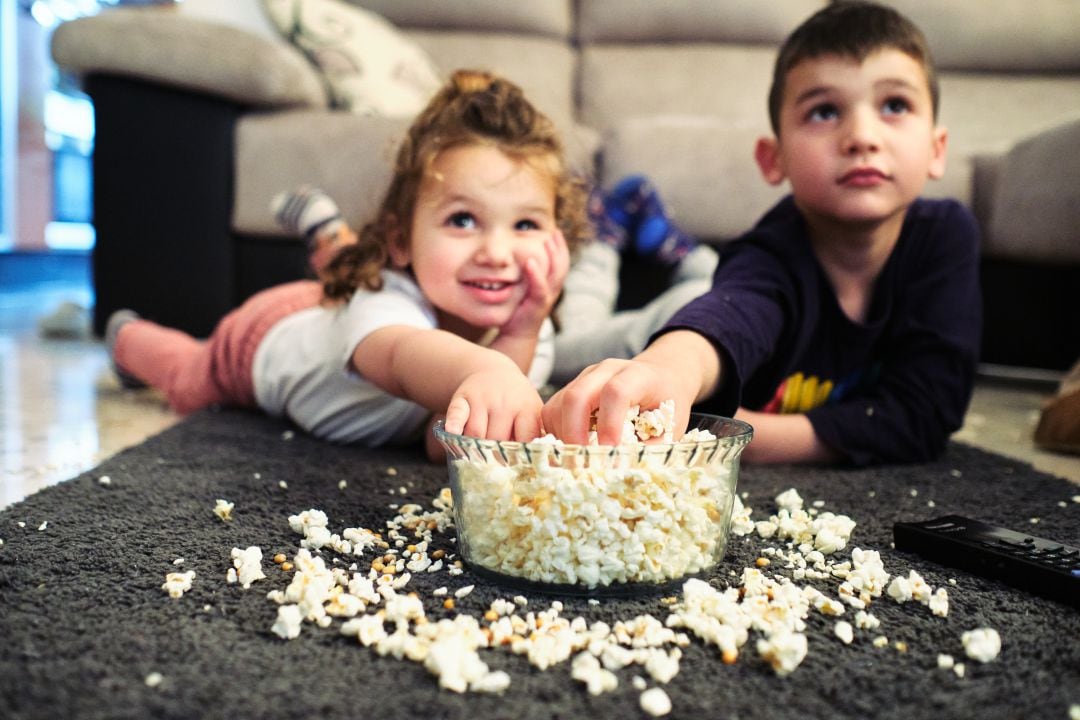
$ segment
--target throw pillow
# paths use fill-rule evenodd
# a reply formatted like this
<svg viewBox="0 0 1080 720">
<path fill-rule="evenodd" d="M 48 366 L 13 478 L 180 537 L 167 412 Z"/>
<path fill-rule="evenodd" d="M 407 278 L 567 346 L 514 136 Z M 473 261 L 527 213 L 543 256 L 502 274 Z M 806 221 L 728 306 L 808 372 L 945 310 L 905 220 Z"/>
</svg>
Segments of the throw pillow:
<svg viewBox="0 0 1080 720">
<path fill-rule="evenodd" d="M 334 106 L 354 113 L 399 117 L 413 117 L 422 109 L 440 85 L 439 75 L 432 61 L 420 47 L 406 38 L 386 19 L 372 12 L 339 0 L 262 0 L 267 13 L 282 35 L 302 51 L 321 71 L 329 88 Z"/>
</svg>

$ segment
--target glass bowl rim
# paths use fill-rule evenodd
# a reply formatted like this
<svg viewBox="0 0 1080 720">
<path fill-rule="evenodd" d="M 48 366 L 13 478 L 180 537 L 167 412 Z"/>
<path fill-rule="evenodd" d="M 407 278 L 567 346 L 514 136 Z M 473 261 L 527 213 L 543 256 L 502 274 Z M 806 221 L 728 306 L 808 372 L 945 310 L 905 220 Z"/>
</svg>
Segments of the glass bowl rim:
<svg viewBox="0 0 1080 720">
<path fill-rule="evenodd" d="M 744 421 L 729 417 L 706 413 L 690 413 L 690 428 L 698 427 L 709 422 L 719 421 L 735 429 L 735 433 L 706 440 L 697 440 L 618 445 L 560 444 L 536 441 L 522 441 L 492 440 L 461 434 L 450 433 L 444 429 L 445 419 L 440 419 L 433 425 L 432 432 L 444 446 L 453 445 L 460 448 L 471 448 L 482 451 L 493 451 L 502 454 L 513 451 L 524 450 L 528 452 L 547 453 L 554 452 L 562 456 L 589 455 L 621 455 L 629 452 L 652 455 L 664 454 L 689 447 L 708 448 L 728 448 L 744 446 L 750 442 L 754 432 L 752 426 Z"/>
</svg>

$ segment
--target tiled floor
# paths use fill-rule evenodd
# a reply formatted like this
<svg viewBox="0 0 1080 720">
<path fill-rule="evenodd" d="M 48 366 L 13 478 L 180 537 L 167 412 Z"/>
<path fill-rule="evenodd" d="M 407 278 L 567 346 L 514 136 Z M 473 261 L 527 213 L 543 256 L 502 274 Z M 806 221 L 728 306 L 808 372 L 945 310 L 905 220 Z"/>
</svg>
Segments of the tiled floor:
<svg viewBox="0 0 1080 720">
<path fill-rule="evenodd" d="M 102 342 L 85 335 L 72 339 L 48 339 L 40 336 L 38 319 L 55 311 L 65 301 L 86 307 L 92 299 L 84 282 L 44 282 L 31 288 L 11 289 L 8 282 L 0 286 L 0 446 L 2 450 L 2 473 L 0 477 L 0 507 L 5 507 L 50 484 L 60 482 L 90 468 L 111 455 L 171 426 L 179 419 L 152 390 L 122 391 L 112 376 Z M 960 440 L 1033 463 L 1038 469 L 1080 482 L 1080 457 L 1036 451 L 1030 439 L 1041 406 L 1054 390 L 1052 385 L 980 380 L 965 426 L 956 436 Z"/>
</svg>

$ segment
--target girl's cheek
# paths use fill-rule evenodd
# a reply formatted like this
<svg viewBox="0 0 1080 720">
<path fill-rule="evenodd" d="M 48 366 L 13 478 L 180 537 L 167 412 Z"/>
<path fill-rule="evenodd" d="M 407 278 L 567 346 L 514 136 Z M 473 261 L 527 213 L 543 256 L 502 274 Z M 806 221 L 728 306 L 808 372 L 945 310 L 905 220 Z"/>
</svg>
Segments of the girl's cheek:
<svg viewBox="0 0 1080 720">
<path fill-rule="evenodd" d="M 532 258 L 536 260 L 541 275 L 545 275 L 548 271 L 550 262 L 543 239 L 537 241 L 524 244 L 516 251 L 515 258 L 519 266 L 523 267 L 528 259 Z"/>
</svg>

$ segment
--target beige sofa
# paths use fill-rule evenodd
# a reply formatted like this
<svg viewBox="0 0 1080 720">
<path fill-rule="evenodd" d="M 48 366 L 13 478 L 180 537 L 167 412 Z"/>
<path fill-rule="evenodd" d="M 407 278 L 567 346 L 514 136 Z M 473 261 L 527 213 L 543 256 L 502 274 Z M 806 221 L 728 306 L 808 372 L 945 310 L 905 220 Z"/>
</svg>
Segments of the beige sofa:
<svg viewBox="0 0 1080 720">
<path fill-rule="evenodd" d="M 61 67 L 79 76 L 96 107 L 95 220 L 96 328 L 115 307 L 133 307 L 144 314 L 203 335 L 221 313 L 261 287 L 302 274 L 303 244 L 277 229 L 268 206 L 274 193 L 307 182 L 328 190 L 354 225 L 363 221 L 379 199 L 396 139 L 408 121 L 334 111 L 317 68 L 286 40 L 158 7 L 110 11 L 60 26 L 53 37 L 53 56 Z M 424 0 L 357 0 L 388 19 L 424 49 L 442 72 L 464 66 L 491 68 L 516 80 L 564 129 L 575 160 L 605 185 L 629 173 L 644 173 L 655 181 L 673 214 L 686 229 L 714 243 L 744 231 L 782 192 L 761 181 L 752 158 L 753 141 L 769 131 L 765 100 L 777 43 L 825 0 L 561 0 L 428 2 Z M 949 166 L 944 179 L 932 185 L 929 194 L 954 196 L 973 207 L 984 231 L 985 363 L 1064 369 L 1080 354 L 1080 322 L 1075 319 L 1080 279 L 1080 4 L 1058 0 L 983 0 L 893 0 L 925 30 L 941 70 L 941 122 L 950 129 Z"/>
</svg>

